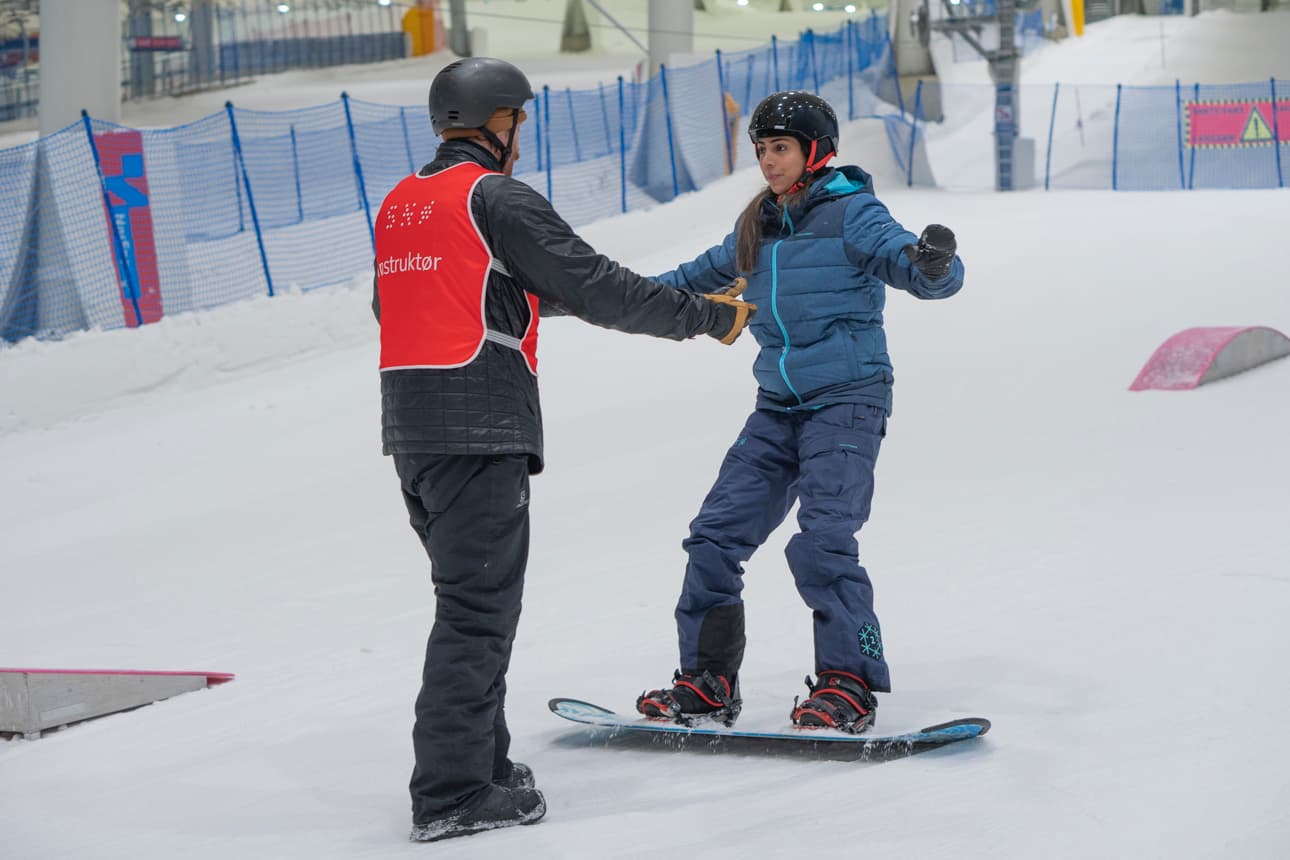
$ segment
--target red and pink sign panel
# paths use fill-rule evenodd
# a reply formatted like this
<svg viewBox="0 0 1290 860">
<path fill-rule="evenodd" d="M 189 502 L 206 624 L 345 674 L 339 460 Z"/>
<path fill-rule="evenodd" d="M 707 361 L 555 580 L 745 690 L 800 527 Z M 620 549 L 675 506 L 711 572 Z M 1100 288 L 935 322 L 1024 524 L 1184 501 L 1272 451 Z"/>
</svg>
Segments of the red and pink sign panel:
<svg viewBox="0 0 1290 860">
<path fill-rule="evenodd" d="M 110 239 L 119 282 L 125 323 L 130 327 L 158 321 L 163 313 L 148 185 L 144 165 L 142 137 L 136 130 L 94 134 L 106 191 Z"/>
<path fill-rule="evenodd" d="M 1274 117 L 1271 98 L 1262 101 L 1252 100 L 1213 102 L 1186 102 L 1187 133 L 1186 140 L 1191 147 L 1221 147 L 1269 145 L 1276 139 L 1282 144 L 1290 143 L 1290 100 L 1278 99 Z"/>
</svg>

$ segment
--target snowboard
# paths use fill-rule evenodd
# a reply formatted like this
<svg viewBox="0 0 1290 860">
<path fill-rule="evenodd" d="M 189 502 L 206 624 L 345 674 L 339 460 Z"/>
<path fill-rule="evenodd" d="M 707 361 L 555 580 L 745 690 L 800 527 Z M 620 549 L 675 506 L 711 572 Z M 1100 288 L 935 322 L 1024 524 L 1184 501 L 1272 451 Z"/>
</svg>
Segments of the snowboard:
<svg viewBox="0 0 1290 860">
<path fill-rule="evenodd" d="M 657 744 L 676 749 L 688 748 L 717 752 L 795 756 L 836 760 L 884 761 L 913 755 L 982 736 L 990 729 L 990 720 L 978 717 L 958 719 L 899 734 L 880 734 L 873 729 L 858 735 L 827 729 L 787 727 L 781 731 L 748 731 L 713 723 L 686 726 L 667 721 L 619 714 L 597 705 L 569 698 L 552 698 L 548 707 L 556 715 L 570 721 L 605 729 L 598 740 L 623 745 Z"/>
</svg>

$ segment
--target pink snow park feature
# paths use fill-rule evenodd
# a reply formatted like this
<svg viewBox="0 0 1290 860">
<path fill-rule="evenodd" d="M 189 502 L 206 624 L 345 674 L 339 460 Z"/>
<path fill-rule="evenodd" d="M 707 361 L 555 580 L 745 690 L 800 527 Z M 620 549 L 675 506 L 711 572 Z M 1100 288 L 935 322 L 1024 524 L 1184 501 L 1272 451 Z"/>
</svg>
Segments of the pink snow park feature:
<svg viewBox="0 0 1290 860">
<path fill-rule="evenodd" d="M 38 739 L 43 732 L 102 716 L 130 710 L 178 695 L 203 689 L 233 680 L 234 674 L 195 671 L 110 670 L 96 669 L 24 669 L 0 668 L 0 734 L 11 735 L 18 734 L 28 739 Z"/>
<path fill-rule="evenodd" d="M 1186 390 L 1249 370 L 1262 364 L 1290 355 L 1290 338 L 1275 329 L 1262 326 L 1231 326 L 1227 327 L 1197 327 L 1184 330 L 1170 337 L 1155 351 L 1128 390 Z"/>
</svg>

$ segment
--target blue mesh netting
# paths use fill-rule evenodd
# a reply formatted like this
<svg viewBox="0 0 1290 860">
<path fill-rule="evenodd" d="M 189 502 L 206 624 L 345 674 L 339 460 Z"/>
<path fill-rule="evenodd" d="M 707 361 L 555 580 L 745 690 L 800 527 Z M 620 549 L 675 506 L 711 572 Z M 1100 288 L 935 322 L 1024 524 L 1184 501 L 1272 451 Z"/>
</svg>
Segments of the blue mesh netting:
<svg viewBox="0 0 1290 860">
<path fill-rule="evenodd" d="M 34 143 L 0 152 L 0 203 L 0 217 L 13 228 L 0 233 L 0 294 L 5 299 L 0 306 L 0 338 L 11 342 L 40 332 L 38 299 L 34 292 L 18 289 L 19 285 L 36 282 L 36 257 L 34 250 L 38 241 L 40 209 L 38 198 L 38 145 Z"/>
<path fill-rule="evenodd" d="M 0 186 L 6 192 L 0 204 L 0 337 L 9 342 L 28 336 L 48 337 L 90 327 L 119 327 L 136 322 L 129 314 L 113 268 L 112 231 L 87 134 L 80 123 L 25 146 L 0 152 Z"/>
<path fill-rule="evenodd" d="M 310 289 L 363 276 L 371 264 L 371 219 L 390 187 L 431 159 L 437 144 L 423 107 L 377 104 L 344 97 L 333 104 L 286 112 L 264 112 L 232 108 L 179 128 L 139 131 L 96 121 L 79 123 L 32 144 L 0 152 L 0 343 L 87 329 L 143 325 L 165 316 L 286 289 Z M 746 160 L 746 116 L 759 100 L 777 89 L 813 90 L 833 104 L 841 119 L 880 116 L 897 166 L 911 184 L 934 184 L 954 188 L 993 188 L 993 86 L 942 86 L 908 98 L 897 87 L 885 19 L 875 16 L 833 32 L 726 54 L 640 82 L 620 81 L 586 90 L 542 90 L 527 107 L 515 176 L 547 197 L 573 226 L 647 205 L 705 185 Z M 1019 187 L 1150 189 L 1284 187 L 1290 146 L 1290 81 L 1265 84 L 1173 87 L 1021 86 L 1016 90 Z"/>
</svg>

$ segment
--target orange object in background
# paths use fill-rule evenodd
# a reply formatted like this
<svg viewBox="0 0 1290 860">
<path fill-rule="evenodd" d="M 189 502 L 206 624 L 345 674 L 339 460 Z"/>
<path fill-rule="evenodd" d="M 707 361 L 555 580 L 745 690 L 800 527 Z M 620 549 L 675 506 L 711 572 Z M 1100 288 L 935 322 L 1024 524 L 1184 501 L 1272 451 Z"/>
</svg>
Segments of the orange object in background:
<svg viewBox="0 0 1290 860">
<path fill-rule="evenodd" d="M 733 171 L 736 159 L 738 141 L 737 136 L 737 131 L 740 114 L 740 106 L 728 91 L 723 94 L 727 126 L 727 134 L 728 144 L 726 166 L 726 175 Z"/>
<path fill-rule="evenodd" d="M 440 44 L 444 42 L 438 20 L 438 16 L 433 4 L 419 2 L 405 13 L 402 19 L 402 31 L 411 36 L 411 56 L 420 56 L 435 52 Z"/>
</svg>

